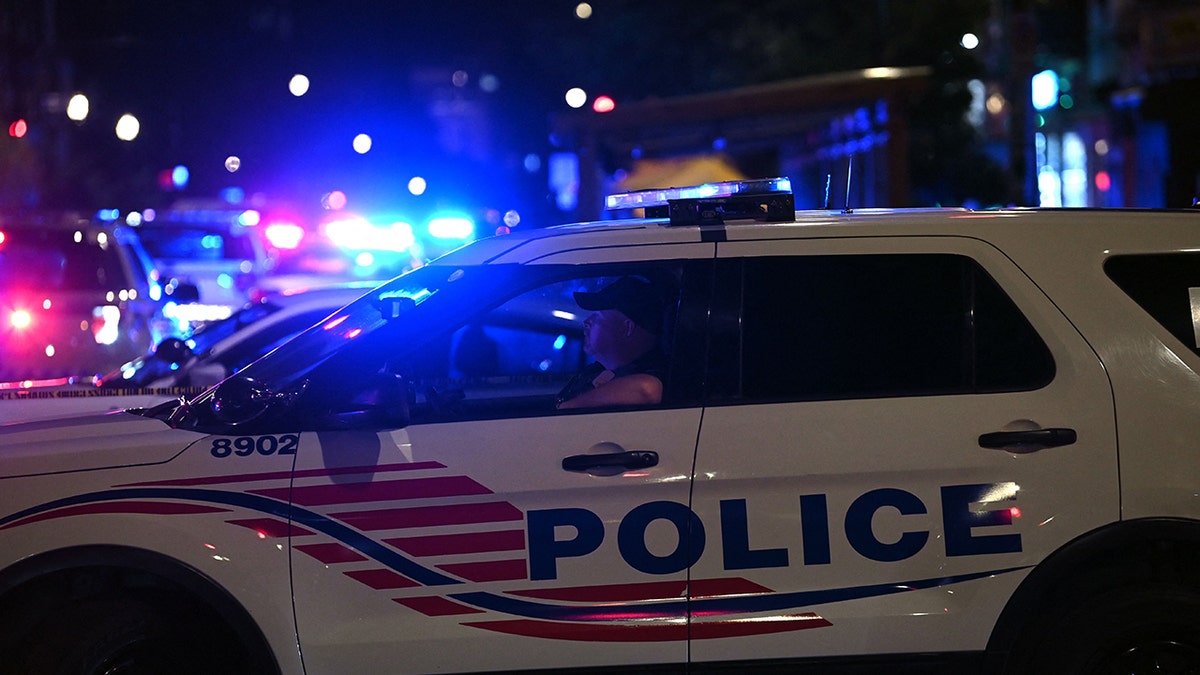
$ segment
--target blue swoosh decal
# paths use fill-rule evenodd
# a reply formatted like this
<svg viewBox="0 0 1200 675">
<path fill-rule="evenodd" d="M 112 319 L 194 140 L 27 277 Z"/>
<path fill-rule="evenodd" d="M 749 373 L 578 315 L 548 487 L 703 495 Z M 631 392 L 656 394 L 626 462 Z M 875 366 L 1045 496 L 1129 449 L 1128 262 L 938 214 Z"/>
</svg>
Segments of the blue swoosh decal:
<svg viewBox="0 0 1200 675">
<path fill-rule="evenodd" d="M 274 499 L 245 493 L 191 488 L 161 488 L 143 487 L 117 489 L 71 496 L 26 509 L 1 519 L 0 526 L 31 516 L 61 508 L 90 503 L 132 499 L 174 499 L 239 507 L 285 519 L 323 533 L 359 551 L 386 566 L 422 584 L 431 586 L 464 583 L 459 580 L 422 566 L 355 530 L 343 524 L 311 511 Z"/>
<path fill-rule="evenodd" d="M 889 595 L 910 590 L 921 590 L 945 586 L 1026 569 L 1032 566 L 1021 566 L 948 577 L 939 577 L 906 582 L 869 585 L 833 589 L 715 598 L 688 601 L 680 600 L 642 607 L 636 605 L 585 607 L 573 607 L 540 603 L 483 592 L 449 594 L 456 600 L 482 608 L 513 615 L 556 621 L 610 621 L 616 618 L 624 620 L 663 618 L 677 618 L 689 612 L 695 615 L 726 615 L 800 609 L 807 606 Z"/>
</svg>

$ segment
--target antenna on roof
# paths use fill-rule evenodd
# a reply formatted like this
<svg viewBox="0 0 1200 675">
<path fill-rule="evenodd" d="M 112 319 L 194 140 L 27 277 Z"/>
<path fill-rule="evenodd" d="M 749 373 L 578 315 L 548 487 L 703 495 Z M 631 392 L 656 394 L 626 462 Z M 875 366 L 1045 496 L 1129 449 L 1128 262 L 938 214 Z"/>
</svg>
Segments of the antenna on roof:
<svg viewBox="0 0 1200 675">
<path fill-rule="evenodd" d="M 848 213 L 852 210 L 850 206 L 851 184 L 853 165 L 853 153 L 848 156 L 846 190 L 846 194 L 844 212 Z"/>
<path fill-rule="evenodd" d="M 830 194 L 831 174 L 827 173 L 825 189 L 824 210 L 828 210 L 830 207 Z"/>
</svg>

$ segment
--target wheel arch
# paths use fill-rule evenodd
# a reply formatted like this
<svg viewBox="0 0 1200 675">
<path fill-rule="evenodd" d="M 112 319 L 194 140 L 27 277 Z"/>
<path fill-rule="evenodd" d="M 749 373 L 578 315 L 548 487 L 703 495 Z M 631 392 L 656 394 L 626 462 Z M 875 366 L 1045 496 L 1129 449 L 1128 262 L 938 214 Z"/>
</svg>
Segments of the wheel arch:
<svg viewBox="0 0 1200 675">
<path fill-rule="evenodd" d="M 279 665 L 265 635 L 246 609 L 220 584 L 188 564 L 160 553 L 132 547 L 113 545 L 90 545 L 65 548 L 39 554 L 22 560 L 0 572 L 0 654 L 20 641 L 23 631 L 37 625 L 36 617 L 47 615 L 62 603 L 95 594 L 116 592 L 170 594 L 172 601 L 185 606 L 211 611 L 236 638 L 251 660 L 252 673 L 280 673 Z"/>
<path fill-rule="evenodd" d="M 1150 581 L 1200 588 L 1200 521 L 1180 518 L 1147 518 L 1112 524 L 1078 537 L 1054 552 L 1030 572 L 1010 598 L 992 631 L 987 650 L 994 658 L 988 672 L 1000 672 L 1011 649 L 1029 631 L 1037 631 L 1040 620 L 1057 608 L 1069 605 L 1097 592 Z"/>
</svg>

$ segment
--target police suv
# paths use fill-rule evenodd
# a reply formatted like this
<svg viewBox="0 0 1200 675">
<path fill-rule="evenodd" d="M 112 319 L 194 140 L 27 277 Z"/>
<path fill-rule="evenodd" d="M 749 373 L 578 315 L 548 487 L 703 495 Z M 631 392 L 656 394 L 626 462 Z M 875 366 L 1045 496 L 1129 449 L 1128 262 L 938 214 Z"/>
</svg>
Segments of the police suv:
<svg viewBox="0 0 1200 675">
<path fill-rule="evenodd" d="M 785 178 L 614 196 L 610 207 L 646 209 L 647 218 L 576 224 L 483 239 L 380 286 L 202 395 L 142 410 L 0 427 L 0 672 L 14 672 L 411 673 L 528 670 L 781 671 L 1064 673 L 1195 673 L 1200 658 L 1200 213 L 1130 210 L 893 210 L 796 212 Z M 665 300 L 660 343 L 668 359 L 660 404 L 558 410 L 555 396 L 588 360 L 576 294 L 631 276 L 651 282 Z"/>
</svg>

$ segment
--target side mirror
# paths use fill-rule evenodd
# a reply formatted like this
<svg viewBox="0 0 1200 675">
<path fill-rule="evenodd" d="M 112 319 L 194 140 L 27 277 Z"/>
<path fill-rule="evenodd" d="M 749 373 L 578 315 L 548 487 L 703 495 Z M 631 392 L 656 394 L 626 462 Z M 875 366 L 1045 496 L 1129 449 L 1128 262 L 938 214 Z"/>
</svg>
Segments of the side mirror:
<svg viewBox="0 0 1200 675">
<path fill-rule="evenodd" d="M 375 307 L 380 313 L 385 321 L 391 320 L 396 318 L 416 307 L 416 303 L 414 299 L 405 295 L 383 293 L 375 298 L 373 303 Z"/>
<path fill-rule="evenodd" d="M 179 304 L 189 304 L 199 302 L 200 298 L 200 294 L 198 286 L 193 283 L 181 281 L 177 279 L 173 279 L 165 286 L 164 290 L 169 299 Z"/>
<path fill-rule="evenodd" d="M 251 422 L 264 414 L 278 397 L 259 382 L 249 377 L 234 377 L 221 384 L 209 403 L 213 417 L 219 422 L 233 426 Z"/>
<path fill-rule="evenodd" d="M 194 357 L 194 353 L 190 347 L 181 339 L 176 337 L 169 337 L 162 340 L 157 346 L 154 351 L 154 357 L 169 364 L 182 364 Z"/>
</svg>

